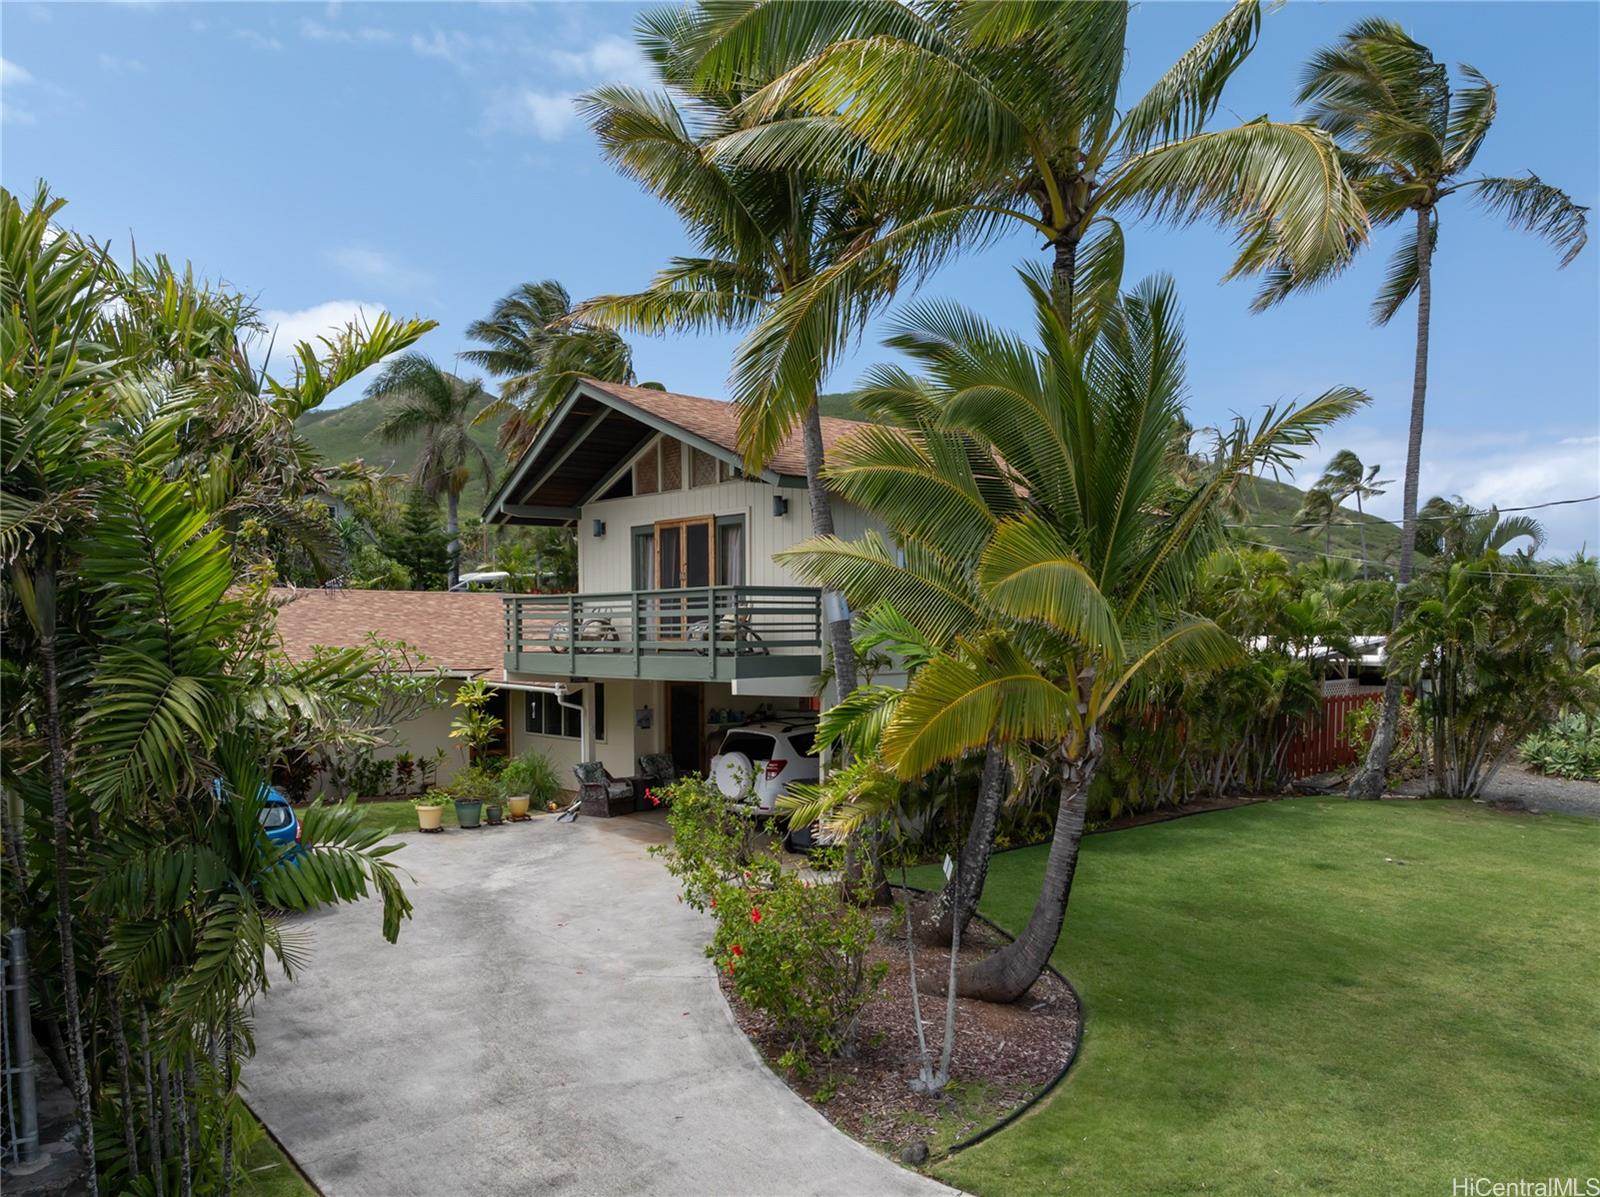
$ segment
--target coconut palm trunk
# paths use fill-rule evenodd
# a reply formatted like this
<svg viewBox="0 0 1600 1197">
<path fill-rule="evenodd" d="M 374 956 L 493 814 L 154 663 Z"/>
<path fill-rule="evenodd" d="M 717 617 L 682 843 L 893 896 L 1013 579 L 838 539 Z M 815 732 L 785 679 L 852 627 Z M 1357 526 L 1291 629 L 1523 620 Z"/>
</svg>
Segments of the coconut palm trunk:
<svg viewBox="0 0 1600 1197">
<path fill-rule="evenodd" d="M 974 915 L 983 891 L 993 848 L 999 809 L 1009 788 L 1010 771 L 1004 748 L 992 742 L 986 752 L 972 819 L 956 872 L 937 896 L 928 915 L 918 927 L 919 937 L 926 946 L 951 947 L 957 931 L 964 931 Z"/>
<path fill-rule="evenodd" d="M 830 536 L 835 534 L 831 498 L 822 476 L 825 458 L 819 407 L 814 395 L 802 423 L 807 492 L 813 536 Z M 857 688 L 857 674 L 850 619 L 829 621 L 827 630 L 833 658 L 836 690 L 840 698 L 849 694 Z"/>
<path fill-rule="evenodd" d="M 1413 386 L 1402 502 L 1402 527 L 1397 580 L 1398 596 L 1391 626 L 1391 638 L 1405 615 L 1404 589 L 1412 577 L 1416 539 L 1420 464 L 1424 422 L 1431 313 L 1431 208 L 1419 207 L 1416 212 L 1417 323 Z M 1391 668 L 1386 679 L 1380 716 L 1364 765 L 1353 777 L 1348 792 L 1353 798 L 1376 799 L 1383 795 L 1388 764 L 1397 734 L 1402 684 L 1399 674 Z"/>
<path fill-rule="evenodd" d="M 1088 750 L 1079 756 L 1062 755 L 1058 762 L 1060 773 L 1060 802 L 1039 895 L 1023 933 L 1007 945 L 963 971 L 958 983 L 960 995 L 993 1002 L 1014 1002 L 1025 994 L 1044 971 L 1060 936 L 1069 900 L 1084 829 L 1088 791 L 1101 760 L 1102 746 L 1098 730 L 1091 728 L 1088 734 Z"/>
<path fill-rule="evenodd" d="M 448 567 L 448 585 L 452 589 L 459 583 L 461 546 L 459 534 L 459 509 L 460 489 L 454 485 L 447 490 L 446 503 L 446 519 Z"/>
</svg>

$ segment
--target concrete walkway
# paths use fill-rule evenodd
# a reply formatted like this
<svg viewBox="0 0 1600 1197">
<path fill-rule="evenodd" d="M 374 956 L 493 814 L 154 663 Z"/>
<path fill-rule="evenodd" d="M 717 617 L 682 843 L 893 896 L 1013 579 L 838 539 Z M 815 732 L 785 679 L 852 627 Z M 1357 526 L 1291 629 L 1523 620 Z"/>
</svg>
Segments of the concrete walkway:
<svg viewBox="0 0 1600 1197">
<path fill-rule="evenodd" d="M 348 907 L 296 921 L 313 939 L 311 963 L 295 983 L 276 983 L 257 1006 L 258 1055 L 246 1068 L 246 1099 L 328 1197 L 468 1197 L 475 1194 L 931 1194 L 951 1191 L 897 1166 L 836 1130 L 770 1072 L 732 1021 L 703 952 L 707 924 L 677 901 L 673 881 L 645 849 L 663 830 L 652 815 L 559 825 L 550 816 L 517 826 L 408 838 L 396 860 L 416 878 L 408 887 L 417 911 L 394 947 L 383 942 L 376 904 Z"/>
</svg>

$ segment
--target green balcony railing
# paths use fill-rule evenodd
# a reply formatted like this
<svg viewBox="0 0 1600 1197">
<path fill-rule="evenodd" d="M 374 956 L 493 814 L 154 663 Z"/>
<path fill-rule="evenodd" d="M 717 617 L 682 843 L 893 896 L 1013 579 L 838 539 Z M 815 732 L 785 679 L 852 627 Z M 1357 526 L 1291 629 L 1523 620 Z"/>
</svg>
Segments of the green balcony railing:
<svg viewBox="0 0 1600 1197">
<path fill-rule="evenodd" d="M 813 675 L 820 671 L 822 636 L 822 592 L 812 587 L 714 586 L 676 589 L 563 595 L 515 595 L 505 597 L 506 670 L 519 673 L 567 676 L 629 677 L 675 680 L 706 680 Z"/>
</svg>

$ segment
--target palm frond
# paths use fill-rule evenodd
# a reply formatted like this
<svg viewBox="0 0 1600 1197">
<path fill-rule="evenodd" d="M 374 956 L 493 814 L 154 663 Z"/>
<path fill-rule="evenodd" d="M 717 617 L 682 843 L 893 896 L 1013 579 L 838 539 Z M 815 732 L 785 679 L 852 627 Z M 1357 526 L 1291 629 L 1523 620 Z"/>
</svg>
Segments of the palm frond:
<svg viewBox="0 0 1600 1197">
<path fill-rule="evenodd" d="M 1512 226 L 1542 237 L 1561 253 L 1559 265 L 1564 268 L 1576 258 L 1586 244 L 1587 207 L 1576 203 L 1563 191 L 1547 184 L 1531 173 L 1521 177 L 1481 178 L 1463 185 L 1486 210 L 1500 215 Z"/>
</svg>

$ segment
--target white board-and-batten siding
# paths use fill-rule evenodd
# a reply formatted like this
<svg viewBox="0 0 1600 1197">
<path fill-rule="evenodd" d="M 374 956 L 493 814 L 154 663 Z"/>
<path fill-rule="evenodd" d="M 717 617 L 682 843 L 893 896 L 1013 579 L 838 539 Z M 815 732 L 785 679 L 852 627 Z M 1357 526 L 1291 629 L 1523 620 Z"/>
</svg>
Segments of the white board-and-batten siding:
<svg viewBox="0 0 1600 1197">
<path fill-rule="evenodd" d="M 632 530 L 662 521 L 700 517 L 744 516 L 745 582 L 750 585 L 789 586 L 809 584 L 773 559 L 774 555 L 812 536 L 806 490 L 742 478 L 699 486 L 689 486 L 688 453 L 684 454 L 683 484 L 677 489 L 625 498 L 593 501 L 584 505 L 577 529 L 579 592 L 591 594 L 632 590 Z M 854 540 L 876 523 L 859 510 L 836 498 L 833 505 L 836 535 Z M 773 496 L 781 496 L 788 501 L 787 513 L 778 517 L 773 514 Z M 594 520 L 603 520 L 606 534 L 597 538 L 593 533 Z M 656 453 L 657 437 L 641 453 Z"/>
</svg>

